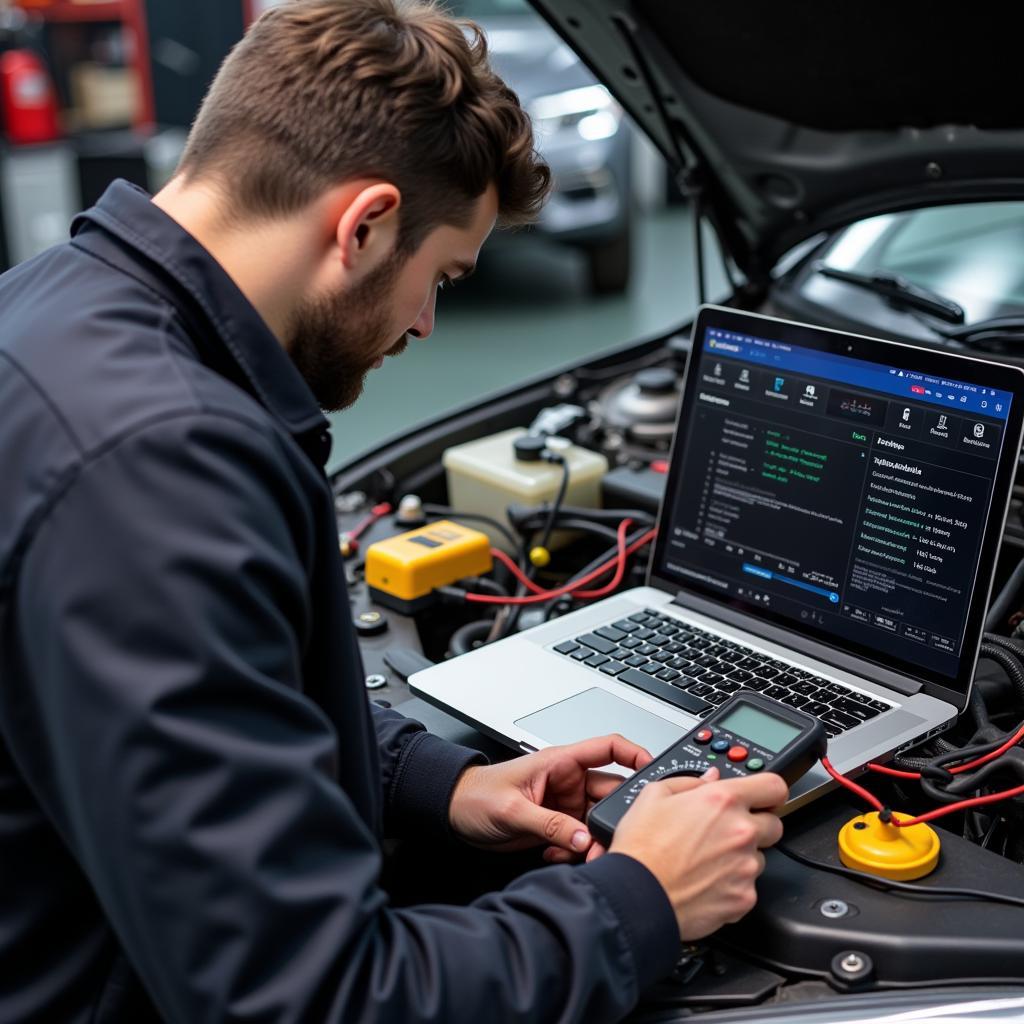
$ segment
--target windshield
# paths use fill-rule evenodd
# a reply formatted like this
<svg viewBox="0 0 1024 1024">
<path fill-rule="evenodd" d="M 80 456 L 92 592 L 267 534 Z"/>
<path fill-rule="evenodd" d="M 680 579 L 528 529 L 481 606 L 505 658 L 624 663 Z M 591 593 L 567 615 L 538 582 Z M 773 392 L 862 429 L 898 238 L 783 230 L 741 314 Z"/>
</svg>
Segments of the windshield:
<svg viewBox="0 0 1024 1024">
<path fill-rule="evenodd" d="M 954 300 L 964 308 L 967 323 L 1024 312 L 1024 202 L 1003 202 L 941 207 L 875 217 L 858 223 L 840 233 L 822 257 L 827 266 L 867 274 L 884 271 L 903 275 L 908 281 Z M 805 296 L 833 307 L 839 294 L 844 307 L 850 307 L 851 297 L 844 285 L 818 277 L 808 278 Z M 868 322 L 877 323 L 874 310 L 885 302 L 872 296 L 861 296 L 857 312 Z"/>
</svg>

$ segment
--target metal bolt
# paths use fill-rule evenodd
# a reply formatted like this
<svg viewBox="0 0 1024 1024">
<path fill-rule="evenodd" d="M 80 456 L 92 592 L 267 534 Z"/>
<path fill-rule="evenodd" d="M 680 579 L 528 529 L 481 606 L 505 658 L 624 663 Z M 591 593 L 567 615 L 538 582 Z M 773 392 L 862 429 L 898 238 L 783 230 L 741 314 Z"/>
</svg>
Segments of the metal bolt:
<svg viewBox="0 0 1024 1024">
<path fill-rule="evenodd" d="M 845 917 L 849 912 L 849 906 L 845 901 L 838 899 L 831 899 L 823 902 L 820 907 L 821 914 L 827 918 L 834 919 Z"/>
<path fill-rule="evenodd" d="M 388 681 L 386 676 L 382 674 L 371 674 L 366 677 L 365 681 L 365 685 L 368 690 L 376 690 L 385 687 Z"/>
<path fill-rule="evenodd" d="M 855 953 L 850 953 L 844 957 L 840 964 L 841 969 L 849 973 L 854 974 L 860 972 L 865 966 L 863 958 L 859 955 Z"/>
<path fill-rule="evenodd" d="M 943 170 L 940 164 L 934 161 L 932 161 L 927 163 L 925 169 L 926 177 L 932 180 L 936 180 L 942 177 L 943 173 Z"/>
</svg>

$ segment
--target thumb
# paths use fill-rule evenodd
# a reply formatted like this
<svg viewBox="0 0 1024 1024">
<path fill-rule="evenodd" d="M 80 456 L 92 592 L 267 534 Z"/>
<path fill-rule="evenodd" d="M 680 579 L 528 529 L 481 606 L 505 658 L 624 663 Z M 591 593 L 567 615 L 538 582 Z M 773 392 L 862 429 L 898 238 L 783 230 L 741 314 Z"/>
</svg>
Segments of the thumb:
<svg viewBox="0 0 1024 1024">
<path fill-rule="evenodd" d="M 523 832 L 543 840 L 549 844 L 574 853 L 585 853 L 591 845 L 592 839 L 586 825 L 570 815 L 550 810 L 527 801 L 523 804 L 516 824 Z"/>
<path fill-rule="evenodd" d="M 716 781 L 719 777 L 718 768 L 712 767 L 701 776 L 672 776 L 662 780 L 655 784 L 658 787 L 665 787 L 660 791 L 675 794 L 684 793 L 695 789 L 711 781 Z"/>
</svg>

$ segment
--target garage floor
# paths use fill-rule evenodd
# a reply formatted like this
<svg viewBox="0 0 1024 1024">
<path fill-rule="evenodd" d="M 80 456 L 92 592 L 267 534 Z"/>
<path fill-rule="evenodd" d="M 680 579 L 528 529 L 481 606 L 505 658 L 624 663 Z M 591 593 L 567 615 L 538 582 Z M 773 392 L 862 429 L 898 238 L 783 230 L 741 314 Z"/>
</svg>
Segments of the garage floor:
<svg viewBox="0 0 1024 1024">
<path fill-rule="evenodd" d="M 330 469 L 334 471 L 352 457 L 429 418 L 538 373 L 672 328 L 688 319 L 697 305 L 693 263 L 693 244 L 688 210 L 674 208 L 641 217 L 635 239 L 635 265 L 632 283 L 626 296 L 596 298 L 587 293 L 582 258 L 575 252 L 530 236 L 501 240 L 490 253 L 485 246 L 477 272 L 471 280 L 445 293 L 439 301 L 435 333 L 423 343 L 413 343 L 403 356 L 370 373 L 364 395 L 354 407 L 332 417 L 334 440 Z M 716 248 L 706 245 L 708 297 L 722 297 L 727 290 Z"/>
</svg>

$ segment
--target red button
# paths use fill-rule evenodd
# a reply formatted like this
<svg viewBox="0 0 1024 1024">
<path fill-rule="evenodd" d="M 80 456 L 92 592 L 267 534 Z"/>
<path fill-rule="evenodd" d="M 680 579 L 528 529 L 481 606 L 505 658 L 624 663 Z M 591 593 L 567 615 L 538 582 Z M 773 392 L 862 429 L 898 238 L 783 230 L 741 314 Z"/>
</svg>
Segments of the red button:
<svg viewBox="0 0 1024 1024">
<path fill-rule="evenodd" d="M 703 728 L 697 732 L 694 737 L 695 741 L 702 744 L 707 743 L 713 738 L 714 734 L 712 730 L 707 728 Z"/>
<path fill-rule="evenodd" d="M 656 473 L 665 474 L 669 471 L 669 462 L 666 460 L 655 460 L 650 463 L 650 469 Z"/>
<path fill-rule="evenodd" d="M 727 757 L 730 761 L 737 762 L 743 761 L 748 757 L 749 752 L 746 748 L 737 745 L 730 748 L 727 753 Z"/>
</svg>

